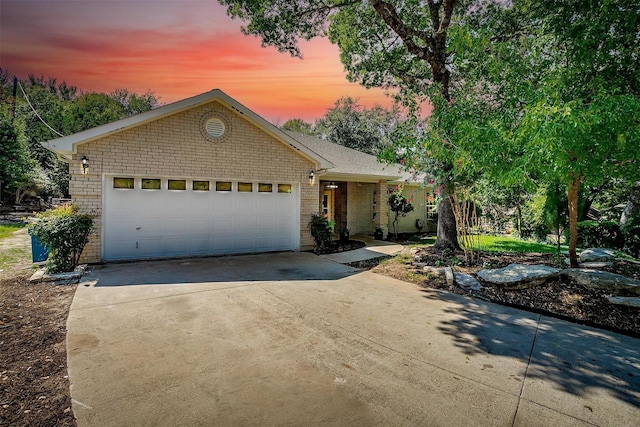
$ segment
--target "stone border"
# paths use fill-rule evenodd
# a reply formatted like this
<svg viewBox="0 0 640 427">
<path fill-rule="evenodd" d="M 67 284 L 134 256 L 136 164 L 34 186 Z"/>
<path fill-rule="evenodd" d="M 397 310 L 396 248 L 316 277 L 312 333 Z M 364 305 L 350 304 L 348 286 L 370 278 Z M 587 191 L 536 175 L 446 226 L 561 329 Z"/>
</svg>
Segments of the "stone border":
<svg viewBox="0 0 640 427">
<path fill-rule="evenodd" d="M 78 266 L 73 272 L 68 272 L 52 274 L 46 274 L 44 268 L 38 270 L 30 277 L 29 282 L 32 284 L 50 282 L 56 285 L 73 284 L 79 283 L 87 268 L 86 264 Z"/>
</svg>

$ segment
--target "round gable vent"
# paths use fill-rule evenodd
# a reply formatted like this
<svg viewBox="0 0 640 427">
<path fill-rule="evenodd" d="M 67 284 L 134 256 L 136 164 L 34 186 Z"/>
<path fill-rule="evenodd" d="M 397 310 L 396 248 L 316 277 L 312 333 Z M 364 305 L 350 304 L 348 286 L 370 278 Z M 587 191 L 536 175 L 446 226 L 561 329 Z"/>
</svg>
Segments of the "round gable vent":
<svg viewBox="0 0 640 427">
<path fill-rule="evenodd" d="M 208 135 L 214 138 L 220 138 L 225 132 L 225 124 L 221 119 L 217 118 L 211 118 L 206 121 L 205 125 L 205 129 Z"/>
<path fill-rule="evenodd" d="M 199 122 L 199 130 L 204 140 L 215 143 L 225 142 L 230 139 L 233 129 L 232 120 L 222 111 L 217 109 L 213 109 L 204 112 L 200 117 Z"/>
</svg>

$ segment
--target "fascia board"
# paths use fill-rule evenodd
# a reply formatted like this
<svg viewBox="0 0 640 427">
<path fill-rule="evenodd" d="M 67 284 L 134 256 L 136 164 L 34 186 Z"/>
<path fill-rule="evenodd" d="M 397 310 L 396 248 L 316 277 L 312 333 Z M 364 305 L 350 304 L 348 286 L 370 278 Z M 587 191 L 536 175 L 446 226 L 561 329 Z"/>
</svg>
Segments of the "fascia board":
<svg viewBox="0 0 640 427">
<path fill-rule="evenodd" d="M 235 111 L 249 121 L 273 137 L 289 146 L 292 149 L 298 152 L 305 157 L 315 163 L 317 170 L 334 168 L 334 164 L 329 161 L 312 150 L 301 144 L 293 138 L 284 132 L 232 98 L 220 91 L 222 95 L 220 99 L 226 106 Z"/>
</svg>

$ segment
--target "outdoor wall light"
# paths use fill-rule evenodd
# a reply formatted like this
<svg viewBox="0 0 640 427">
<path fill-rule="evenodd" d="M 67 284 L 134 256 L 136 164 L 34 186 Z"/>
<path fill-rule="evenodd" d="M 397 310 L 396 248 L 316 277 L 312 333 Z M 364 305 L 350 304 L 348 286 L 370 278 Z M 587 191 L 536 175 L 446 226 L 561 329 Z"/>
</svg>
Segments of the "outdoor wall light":
<svg viewBox="0 0 640 427">
<path fill-rule="evenodd" d="M 87 174 L 87 171 L 89 167 L 88 162 L 88 158 L 85 156 L 84 155 L 81 159 L 82 165 L 83 174 Z"/>
<path fill-rule="evenodd" d="M 308 177 L 309 179 L 309 183 L 312 184 L 313 184 L 314 179 L 315 175 L 315 171 L 314 170 L 310 170 Z"/>
</svg>

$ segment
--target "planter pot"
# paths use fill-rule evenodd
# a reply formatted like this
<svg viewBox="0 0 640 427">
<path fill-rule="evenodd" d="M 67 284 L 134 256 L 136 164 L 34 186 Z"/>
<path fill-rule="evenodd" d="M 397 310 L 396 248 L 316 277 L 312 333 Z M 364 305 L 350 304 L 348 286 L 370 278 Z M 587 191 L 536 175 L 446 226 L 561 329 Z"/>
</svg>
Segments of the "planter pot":
<svg viewBox="0 0 640 427">
<path fill-rule="evenodd" d="M 374 239 L 377 240 L 382 240 L 383 238 L 383 232 L 381 231 L 378 231 L 374 232 Z"/>
</svg>

